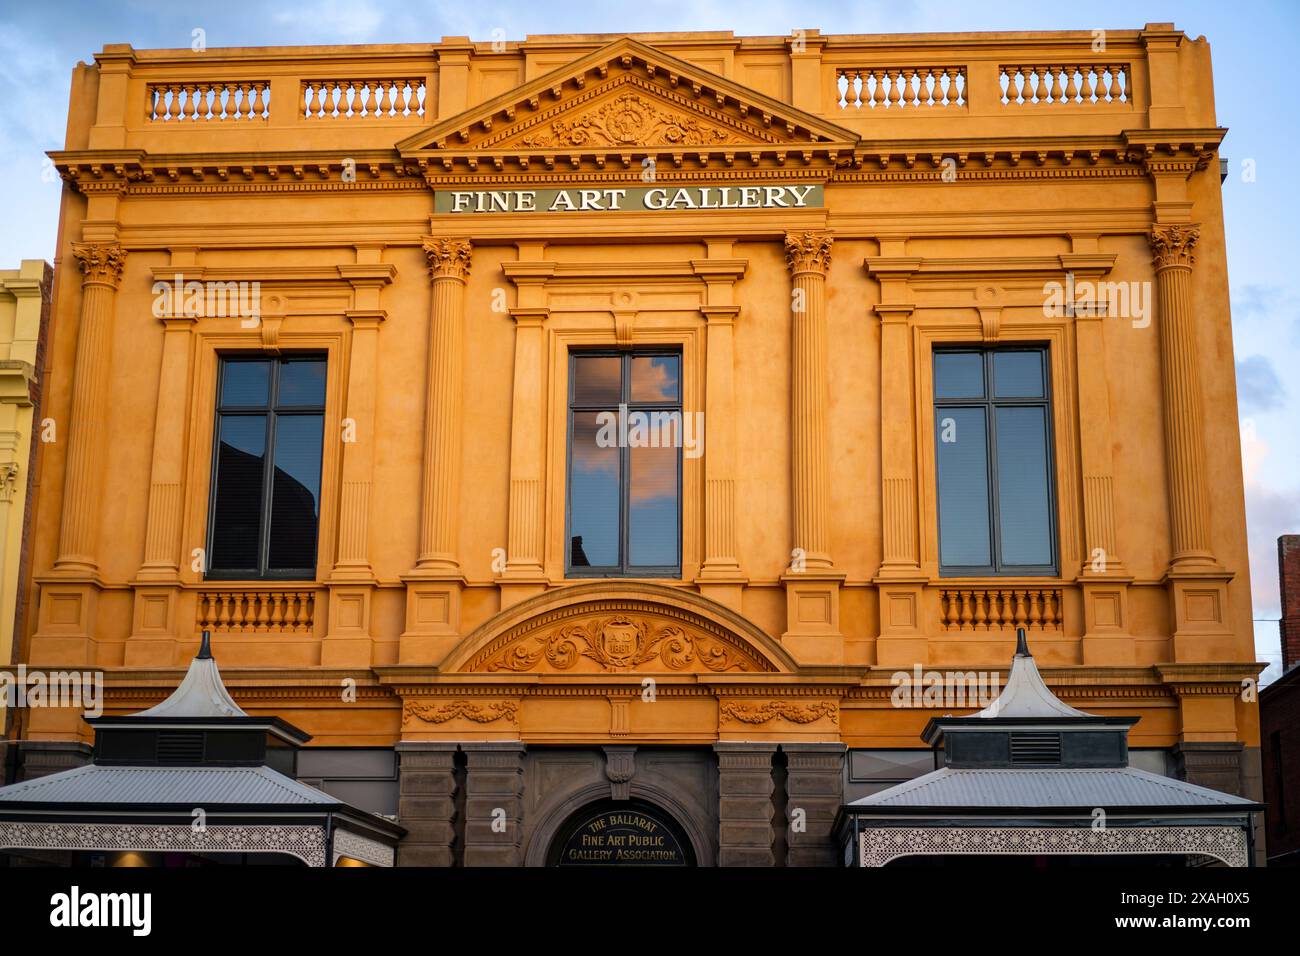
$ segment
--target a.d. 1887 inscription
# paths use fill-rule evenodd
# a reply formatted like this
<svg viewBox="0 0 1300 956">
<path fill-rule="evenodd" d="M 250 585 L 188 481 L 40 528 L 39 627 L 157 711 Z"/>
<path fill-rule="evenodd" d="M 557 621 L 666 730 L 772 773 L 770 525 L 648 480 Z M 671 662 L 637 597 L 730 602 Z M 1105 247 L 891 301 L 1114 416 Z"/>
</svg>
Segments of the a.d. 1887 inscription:
<svg viewBox="0 0 1300 956">
<path fill-rule="evenodd" d="M 639 808 L 630 807 L 597 811 L 583 817 L 560 846 L 554 864 L 561 866 L 597 866 L 616 865 L 691 866 L 691 859 L 672 827 L 654 814 Z"/>
</svg>

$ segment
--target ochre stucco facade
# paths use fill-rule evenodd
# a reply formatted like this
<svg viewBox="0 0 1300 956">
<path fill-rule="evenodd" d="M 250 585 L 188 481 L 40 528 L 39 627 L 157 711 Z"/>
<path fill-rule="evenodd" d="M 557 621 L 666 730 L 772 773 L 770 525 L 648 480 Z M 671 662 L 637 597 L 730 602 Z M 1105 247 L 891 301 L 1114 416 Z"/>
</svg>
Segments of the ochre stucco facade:
<svg viewBox="0 0 1300 956">
<path fill-rule="evenodd" d="M 460 38 L 392 46 L 146 51 L 113 44 L 74 73 L 66 149 L 53 155 L 65 181 L 46 392 L 58 439 L 41 445 L 22 658 L 37 667 L 103 668 L 111 713 L 141 709 L 173 687 L 207 626 L 228 687 L 245 710 L 285 717 L 327 748 L 398 748 L 406 862 L 540 862 L 562 815 L 609 789 L 673 808 L 674 779 L 700 862 L 827 862 L 826 830 L 845 791 L 845 749 L 914 749 L 931 709 L 890 704 L 897 671 L 1005 669 L 1022 623 L 1041 669 L 1062 699 L 1091 713 L 1140 715 L 1132 745 L 1168 750 L 1173 771 L 1226 790 L 1258 786 L 1253 642 L 1215 115 L 1208 43 L 1156 23 L 1140 31 L 1035 34 L 737 37 L 726 34 L 535 37 L 494 47 Z M 705 454 L 682 463 L 680 578 L 565 579 L 567 355 L 587 346 L 680 349 L 684 411 L 705 416 Z M 938 571 L 932 357 L 935 345 L 1023 343 L 1048 347 L 1059 574 L 955 579 Z M 207 542 L 218 355 L 323 352 L 328 362 L 318 564 L 314 582 L 207 581 L 195 553 Z M 443 191 L 637 189 L 715 189 L 659 210 L 441 211 Z M 157 283 L 260 282 L 261 319 L 156 314 Z M 1068 281 L 1134 283 L 1150 293 L 1148 318 L 1046 313 L 1045 288 Z M 90 739 L 74 711 L 28 710 L 18 732 L 27 743 Z M 811 808 L 812 834 L 775 835 L 766 805 L 775 789 Z M 567 753 L 592 779 L 571 791 L 526 760 Z M 475 831 L 476 805 L 507 807 L 512 837 Z M 820 203 L 774 205 L 749 187 L 790 187 Z M 321 91 L 352 90 L 363 116 L 322 106 Z"/>
</svg>

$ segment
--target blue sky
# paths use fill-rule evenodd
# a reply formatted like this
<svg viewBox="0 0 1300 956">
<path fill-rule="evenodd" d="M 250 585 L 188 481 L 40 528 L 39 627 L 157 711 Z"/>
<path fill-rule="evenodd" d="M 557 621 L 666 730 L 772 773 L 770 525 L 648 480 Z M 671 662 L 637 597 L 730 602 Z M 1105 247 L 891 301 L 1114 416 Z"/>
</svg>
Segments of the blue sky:
<svg viewBox="0 0 1300 956">
<path fill-rule="evenodd" d="M 111 42 L 128 42 L 138 47 L 188 47 L 193 29 L 204 28 L 209 47 L 327 43 L 432 42 L 445 35 L 467 35 L 479 41 L 547 33 L 731 30 L 738 34 L 786 34 L 801 27 L 843 33 L 1140 28 L 1146 22 L 1171 21 L 1193 38 L 1205 34 L 1213 47 L 1218 123 L 1231 129 L 1220 154 L 1233 162 L 1224 190 L 1234 331 L 1240 397 L 1257 648 L 1261 660 L 1278 660 L 1276 536 L 1300 530 L 1300 442 L 1293 436 L 1300 411 L 1300 383 L 1288 376 L 1300 359 L 1300 270 L 1284 261 L 1285 251 L 1296 239 L 1281 226 L 1300 222 L 1300 191 L 1287 174 L 1297 138 L 1293 41 L 1300 27 L 1300 3 L 1094 1 L 1086 4 L 910 2 L 906 0 L 780 3 L 761 0 L 739 3 L 714 0 L 577 3 L 555 1 L 430 3 L 359 0 L 259 3 L 68 2 L 55 1 L 0 11 L 0 194 L 11 217 L 0 237 L 0 263 L 13 267 L 21 258 L 53 257 L 59 185 L 41 177 L 44 151 L 62 147 L 71 68 Z M 1254 160 L 1255 181 L 1243 183 L 1241 161 Z"/>
</svg>

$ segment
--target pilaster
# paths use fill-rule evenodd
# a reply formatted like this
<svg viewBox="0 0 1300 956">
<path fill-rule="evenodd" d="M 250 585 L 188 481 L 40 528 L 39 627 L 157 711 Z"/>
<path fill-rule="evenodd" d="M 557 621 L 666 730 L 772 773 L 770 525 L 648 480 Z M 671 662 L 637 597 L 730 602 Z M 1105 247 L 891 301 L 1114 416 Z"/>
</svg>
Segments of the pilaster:
<svg viewBox="0 0 1300 956">
<path fill-rule="evenodd" d="M 71 246 L 82 272 L 82 300 L 68 422 L 62 424 L 67 446 L 58 551 L 50 579 L 42 583 L 37 629 L 30 648 L 31 664 L 61 663 L 73 665 L 91 663 L 90 642 L 100 584 L 97 551 L 107 420 L 111 403 L 107 401 L 116 294 L 125 263 L 127 252 L 117 241 L 76 242 Z"/>
<path fill-rule="evenodd" d="M 467 238 L 428 237 L 423 247 L 429 262 L 432 285 L 418 560 L 414 569 L 402 577 L 407 585 L 407 616 L 398 656 L 401 663 L 436 663 L 453 645 L 459 633 L 460 600 L 465 581 L 456 552 L 462 443 L 463 338 L 465 287 L 470 268 L 472 245 Z"/>
<path fill-rule="evenodd" d="M 739 742 L 714 744 L 719 774 L 719 866 L 773 866 L 775 862 L 773 851 L 774 833 L 772 824 L 774 783 L 772 775 L 772 761 L 777 744 Z"/>
<path fill-rule="evenodd" d="M 466 756 L 465 845 L 464 866 L 521 866 L 523 862 L 522 834 L 524 781 L 523 768 L 526 746 L 519 741 L 466 743 L 460 747 Z"/>
<path fill-rule="evenodd" d="M 155 424 L 147 510 L 144 560 L 134 580 L 132 630 L 124 651 L 125 666 L 170 666 L 173 662 L 178 638 L 177 603 L 180 597 L 181 528 L 184 499 L 184 454 L 189 421 L 188 404 L 191 388 L 192 333 L 197 316 L 189 315 L 177 303 L 168 314 L 159 317 L 164 330 L 155 415 Z M 185 269 L 197 269 L 195 248 L 172 248 L 168 267 L 152 272 L 155 282 L 185 283 Z"/>
<path fill-rule="evenodd" d="M 1169 492 L 1171 561 L 1164 579 L 1170 593 L 1174 661 L 1201 661 L 1233 659 L 1236 640 L 1230 628 L 1227 585 L 1232 576 L 1215 560 L 1210 537 L 1210 497 L 1205 475 L 1204 417 L 1195 309 L 1190 288 L 1199 225 L 1175 223 L 1154 226 L 1149 236 L 1156 274 L 1165 434 L 1166 470 Z"/>
<path fill-rule="evenodd" d="M 734 285 L 744 274 L 748 262 L 732 258 L 731 242 L 709 241 L 707 259 L 692 261 L 692 268 L 706 283 L 705 301 L 700 310 L 706 319 L 705 392 L 705 453 L 704 558 L 696 583 L 701 593 L 740 612 L 743 587 L 748 582 L 739 562 L 736 535 L 736 495 L 737 473 L 734 328 L 741 310 L 734 300 Z"/>
<path fill-rule="evenodd" d="M 882 561 L 874 582 L 878 592 L 879 633 L 876 642 L 876 664 L 910 666 L 928 661 L 928 638 L 922 622 L 923 589 L 927 580 L 919 564 L 918 509 L 916 469 L 913 322 L 915 307 L 909 282 L 922 260 L 907 255 L 905 238 L 880 239 L 880 256 L 865 261 L 867 272 L 880 284 L 880 301 L 873 309 L 880 323 L 881 497 Z"/>
<path fill-rule="evenodd" d="M 826 304 L 826 276 L 830 263 L 832 239 L 827 233 L 809 231 L 785 236 L 787 262 L 792 278 L 792 481 L 793 547 L 790 568 L 782 577 L 787 592 L 787 629 L 782 639 L 802 664 L 838 663 L 843 658 L 843 639 L 839 623 L 839 598 L 844 575 L 834 567 L 830 552 L 829 512 L 830 498 L 828 350 Z"/>
<path fill-rule="evenodd" d="M 842 743 L 817 743 L 795 744 L 784 743 L 780 745 L 787 758 L 786 788 L 788 813 L 787 866 L 834 866 L 838 861 L 838 849 L 833 838 L 832 830 L 835 818 L 843 802 L 844 763 L 846 748 Z"/>
<path fill-rule="evenodd" d="M 516 327 L 511 421 L 510 486 L 506 563 L 498 579 L 502 608 L 542 593 L 548 585 L 543 565 L 544 545 L 544 494 L 545 378 L 544 347 L 545 327 L 550 314 L 547 305 L 546 283 L 555 271 L 555 263 L 544 260 L 544 243 L 518 243 L 518 260 L 508 266 L 506 273 L 516 287 L 516 306 L 509 311 Z"/>
<path fill-rule="evenodd" d="M 407 831 L 398 848 L 398 866 L 449 867 L 455 863 L 457 810 L 456 805 L 456 743 L 400 742 L 396 747 L 399 758 L 399 799 L 398 816 Z"/>
</svg>

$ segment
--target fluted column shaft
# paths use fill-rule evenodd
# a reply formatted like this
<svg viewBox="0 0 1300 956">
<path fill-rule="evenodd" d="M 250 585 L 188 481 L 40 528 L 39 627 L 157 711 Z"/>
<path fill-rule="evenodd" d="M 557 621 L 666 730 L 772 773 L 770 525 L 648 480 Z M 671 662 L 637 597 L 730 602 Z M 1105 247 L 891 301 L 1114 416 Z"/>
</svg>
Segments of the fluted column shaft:
<svg viewBox="0 0 1300 956">
<path fill-rule="evenodd" d="M 376 399 L 375 383 L 378 370 L 379 327 L 384 318 L 384 312 L 355 310 L 347 314 L 353 325 L 350 353 L 346 432 L 343 447 L 343 476 L 338 545 L 335 575 L 345 574 L 368 576 L 371 572 L 369 557 L 369 531 L 370 499 L 376 429 L 375 415 Z"/>
<path fill-rule="evenodd" d="M 542 528 L 543 524 L 542 481 L 542 449 L 541 440 L 544 424 L 540 419 L 544 403 L 542 383 L 545 309 L 515 310 L 516 332 L 511 450 L 511 468 L 507 560 L 506 571 L 512 575 L 537 576 L 542 573 Z"/>
<path fill-rule="evenodd" d="M 58 555 L 54 570 L 74 574 L 94 574 L 98 571 L 96 551 L 100 496 L 103 485 L 104 434 L 108 410 L 107 385 L 111 362 L 112 331 L 116 291 L 127 253 L 117 243 L 83 243 L 72 246 L 83 273 L 83 297 L 73 378 L 70 417 L 66 427 L 68 442 Z"/>
<path fill-rule="evenodd" d="M 189 340 L 194 319 L 169 317 L 164 320 L 165 329 L 159 379 L 145 543 L 145 557 L 139 576 L 172 579 L 177 577 L 182 503 L 182 475 L 187 404 L 189 396 L 188 370 Z"/>
<path fill-rule="evenodd" d="M 464 297 L 471 256 L 471 243 L 466 239 L 439 238 L 427 240 L 423 247 L 429 260 L 432 286 L 422 488 L 418 570 L 459 571 L 460 565 L 456 555 L 459 479 L 461 456 Z"/>
<path fill-rule="evenodd" d="M 830 568 L 828 517 L 829 506 L 828 383 L 827 322 L 825 300 L 825 280 L 830 258 L 831 238 L 821 233 L 787 234 L 785 245 L 794 288 L 792 303 L 792 491 L 794 547 L 802 551 L 806 569 Z"/>
<path fill-rule="evenodd" d="M 1156 271 L 1160 333 L 1166 457 L 1170 499 L 1171 566 L 1213 562 L 1209 533 L 1208 497 L 1205 480 L 1202 399 L 1194 310 L 1190 288 L 1194 246 L 1200 236 L 1198 226 L 1157 226 L 1150 235 Z"/>
<path fill-rule="evenodd" d="M 735 534 L 735 464 L 734 429 L 720 426 L 708 428 L 708 443 L 705 458 L 706 495 L 705 514 L 705 554 L 703 573 L 736 575 L 740 571 Z M 732 423 L 735 418 L 734 382 L 734 323 L 740 308 L 732 307 L 704 307 L 707 319 L 706 402 L 706 423 Z"/>
</svg>

